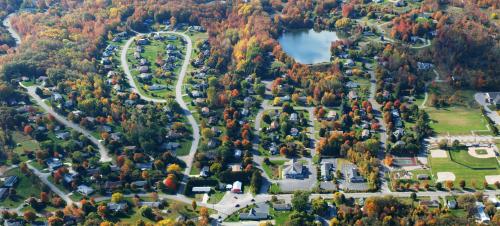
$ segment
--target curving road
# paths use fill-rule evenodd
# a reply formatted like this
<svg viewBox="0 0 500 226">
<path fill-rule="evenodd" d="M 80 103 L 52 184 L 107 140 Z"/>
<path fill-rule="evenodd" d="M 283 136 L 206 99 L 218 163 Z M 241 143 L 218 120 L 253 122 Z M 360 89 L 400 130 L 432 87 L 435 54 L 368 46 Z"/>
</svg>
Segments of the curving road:
<svg viewBox="0 0 500 226">
<path fill-rule="evenodd" d="M 54 116 L 55 119 L 66 126 L 71 128 L 86 136 L 89 140 L 97 146 L 100 154 L 100 162 L 109 162 L 113 160 L 109 155 L 109 151 L 101 142 L 91 135 L 91 133 L 86 130 L 82 128 L 78 125 L 68 120 L 64 117 L 60 115 L 56 112 L 50 107 L 36 94 L 35 89 L 36 91 L 36 86 L 27 87 L 20 83 L 19 83 L 21 87 L 25 88 L 30 96 L 34 99 L 36 103 L 40 106 L 48 113 Z M 20 35 L 12 28 L 10 20 L 16 14 L 14 13 L 8 16 L 2 23 L 7 27 L 9 32 L 16 40 L 17 45 L 19 45 L 21 41 Z"/>
<path fill-rule="evenodd" d="M 21 42 L 21 36 L 17 32 L 12 26 L 11 21 L 12 17 L 16 16 L 18 14 L 16 13 L 11 13 L 3 20 L 3 24 L 7 29 L 8 31 L 15 40 L 16 42 L 16 46 L 12 48 L 16 49 L 18 45 L 19 46 Z"/>
<path fill-rule="evenodd" d="M 188 156 L 181 158 L 186 162 L 187 166 L 185 170 L 185 174 L 188 175 L 191 170 L 193 160 L 200 140 L 200 136 L 199 127 L 195 119 L 192 115 L 187 105 L 184 101 L 182 97 L 182 88 L 185 78 L 189 64 L 190 58 L 192 51 L 192 42 L 189 36 L 183 33 L 171 31 L 161 31 L 157 33 L 164 34 L 174 34 L 180 36 L 187 42 L 186 55 L 183 62 L 178 78 L 175 89 L 175 99 L 176 101 L 184 111 L 184 114 L 187 118 L 193 130 L 193 139 L 191 147 Z M 152 98 L 143 94 L 137 87 L 135 83 L 128 64 L 127 57 L 127 52 L 130 47 L 136 36 L 129 38 L 123 47 L 121 53 L 120 59 L 123 70 L 126 75 L 131 91 L 136 93 L 143 99 L 150 102 L 161 103 L 167 102 L 165 99 Z M 139 36 L 144 34 L 138 33 Z"/>
<path fill-rule="evenodd" d="M 109 154 L 109 151 L 99 140 L 92 136 L 90 132 L 76 124 L 68 120 L 56 112 L 49 106 L 45 103 L 41 97 L 36 94 L 36 90 L 37 86 L 31 86 L 27 87 L 20 83 L 20 86 L 26 89 L 28 93 L 38 105 L 48 113 L 54 116 L 57 121 L 63 124 L 67 127 L 69 127 L 78 132 L 82 134 L 89 139 L 92 143 L 96 145 L 100 154 L 100 162 L 108 162 L 113 161 Z"/>
</svg>

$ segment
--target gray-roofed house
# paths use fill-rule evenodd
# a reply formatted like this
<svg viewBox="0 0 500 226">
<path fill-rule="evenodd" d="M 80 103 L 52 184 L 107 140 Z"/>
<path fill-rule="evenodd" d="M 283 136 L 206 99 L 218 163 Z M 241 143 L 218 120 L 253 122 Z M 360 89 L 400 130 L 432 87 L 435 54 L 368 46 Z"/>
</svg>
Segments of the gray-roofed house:
<svg viewBox="0 0 500 226">
<path fill-rule="evenodd" d="M 2 200 L 7 196 L 8 192 L 9 189 L 7 188 L 0 188 L 0 200 Z"/>
<path fill-rule="evenodd" d="M 207 186 L 203 187 L 192 187 L 192 192 L 195 193 L 208 193 L 210 192 L 212 188 Z"/>
<path fill-rule="evenodd" d="M 126 211 L 128 207 L 129 206 L 125 203 L 107 203 L 107 208 L 112 211 L 115 212 L 126 212 Z"/>
<path fill-rule="evenodd" d="M 63 166 L 63 165 L 62 161 L 58 158 L 51 158 L 47 160 L 46 163 L 49 169 L 53 171 L 58 169 L 59 168 Z"/>
<path fill-rule="evenodd" d="M 139 72 L 142 73 L 148 73 L 149 71 L 149 67 L 147 66 L 140 66 L 138 69 Z"/>
<path fill-rule="evenodd" d="M 485 96 L 486 102 L 492 105 L 499 105 L 500 103 L 500 92 L 487 92 L 489 93 L 485 93 Z"/>
<path fill-rule="evenodd" d="M 65 140 L 69 139 L 70 135 L 70 133 L 68 132 L 61 132 L 56 134 L 56 138 L 60 139 Z"/>
<path fill-rule="evenodd" d="M 18 177 L 16 176 L 10 176 L 6 178 L 4 182 L 3 187 L 10 188 L 14 187 L 18 181 Z"/>
<path fill-rule="evenodd" d="M 358 169 L 355 167 L 349 167 L 346 171 L 347 177 L 349 182 L 354 183 L 360 183 L 365 182 L 365 180 L 359 173 Z"/>
<path fill-rule="evenodd" d="M 292 208 L 290 204 L 273 204 L 273 209 L 277 211 L 290 211 L 291 209 Z"/>
<path fill-rule="evenodd" d="M 264 204 L 257 204 L 256 207 L 253 208 L 248 211 L 250 212 L 244 213 L 240 213 L 240 217 L 239 215 L 240 220 L 264 220 L 269 218 L 269 205 L 262 203 Z"/>
<path fill-rule="evenodd" d="M 295 178 L 293 179 L 303 178 L 304 176 L 304 167 L 302 163 L 297 161 L 295 160 L 297 159 L 293 159 L 285 165 L 283 170 L 282 172 L 282 176 L 285 178 Z"/>
<path fill-rule="evenodd" d="M 88 196 L 94 192 L 94 189 L 86 185 L 80 185 L 77 187 L 77 191 L 81 194 L 87 196 Z"/>
</svg>

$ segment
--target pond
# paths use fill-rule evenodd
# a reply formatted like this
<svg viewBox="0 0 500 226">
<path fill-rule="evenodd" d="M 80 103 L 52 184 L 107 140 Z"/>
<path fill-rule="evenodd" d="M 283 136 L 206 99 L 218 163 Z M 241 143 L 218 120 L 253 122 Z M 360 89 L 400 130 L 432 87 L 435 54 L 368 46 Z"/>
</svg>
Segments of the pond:
<svg viewBox="0 0 500 226">
<path fill-rule="evenodd" d="M 317 32 L 312 29 L 308 30 L 294 30 L 285 32 L 278 40 L 280 44 L 283 49 L 288 55 L 293 57 L 297 62 L 304 64 L 315 64 L 319 63 L 330 62 L 331 55 L 330 50 L 331 43 L 339 39 L 337 36 L 336 32 L 329 31 L 325 31 Z"/>
</svg>

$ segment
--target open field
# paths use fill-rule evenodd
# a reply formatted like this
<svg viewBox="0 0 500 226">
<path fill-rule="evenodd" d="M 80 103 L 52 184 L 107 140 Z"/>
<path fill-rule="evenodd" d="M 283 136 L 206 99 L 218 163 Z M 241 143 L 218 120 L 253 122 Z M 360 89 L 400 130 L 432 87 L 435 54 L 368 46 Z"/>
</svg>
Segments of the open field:
<svg viewBox="0 0 500 226">
<path fill-rule="evenodd" d="M 440 109 L 432 108 L 426 108 L 426 110 L 429 115 L 431 119 L 431 126 L 437 134 L 441 135 L 452 134 L 450 135 L 465 134 L 470 134 L 472 130 L 487 130 L 486 123 L 479 109 L 480 108 L 474 109 L 458 107 L 451 108 L 444 108 Z"/>
</svg>

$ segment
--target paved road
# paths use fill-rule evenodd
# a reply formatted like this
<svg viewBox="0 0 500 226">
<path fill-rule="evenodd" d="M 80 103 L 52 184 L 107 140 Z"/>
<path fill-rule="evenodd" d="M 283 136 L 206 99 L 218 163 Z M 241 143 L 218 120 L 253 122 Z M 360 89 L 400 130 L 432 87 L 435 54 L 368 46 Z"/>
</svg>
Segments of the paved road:
<svg viewBox="0 0 500 226">
<path fill-rule="evenodd" d="M 3 25 L 8 28 L 7 29 L 8 31 L 15 40 L 16 42 L 16 46 L 12 48 L 17 48 L 21 42 L 21 38 L 20 36 L 15 29 L 13 29 L 11 22 L 12 17 L 16 16 L 18 14 L 16 13 L 10 13 L 3 21 Z"/>
<path fill-rule="evenodd" d="M 174 34 L 180 36 L 185 40 L 187 44 L 186 53 L 178 78 L 175 89 L 175 99 L 176 101 L 184 111 L 184 114 L 187 118 L 193 130 L 193 139 L 190 150 L 189 155 L 181 158 L 186 162 L 187 166 L 184 173 L 188 175 L 191 170 L 192 164 L 200 139 L 200 133 L 199 126 L 189 110 L 187 105 L 182 97 L 182 89 L 189 64 L 192 50 L 192 42 L 189 36 L 185 34 L 180 32 L 170 31 L 161 31 L 157 33 L 166 34 Z M 137 93 L 143 99 L 147 101 L 158 103 L 163 103 L 167 101 L 164 99 L 152 98 L 143 94 L 137 87 L 135 83 L 128 64 L 127 57 L 127 52 L 135 37 L 131 37 L 126 43 L 123 47 L 121 53 L 121 64 L 131 89 L 131 91 Z M 144 34 L 138 33 L 139 36 Z"/>
<path fill-rule="evenodd" d="M 67 120 L 66 118 L 62 116 L 57 113 L 42 100 L 35 92 L 36 86 L 26 87 L 20 83 L 19 83 L 21 87 L 25 88 L 30 96 L 34 99 L 37 104 L 42 107 L 45 111 L 54 116 L 55 119 L 66 126 L 71 128 L 83 134 L 93 143 L 97 146 L 100 154 L 100 162 L 109 162 L 113 160 L 109 155 L 109 151 L 104 145 L 91 135 L 91 133 L 72 122 Z M 8 27 L 8 30 L 15 39 L 17 44 L 20 44 L 21 40 L 20 36 L 11 26 L 10 19 L 16 14 L 14 13 L 8 16 L 3 22 L 4 25 Z"/>
<path fill-rule="evenodd" d="M 113 160 L 109 155 L 109 151 L 101 142 L 91 135 L 92 134 L 78 125 L 68 120 L 64 117 L 60 115 L 56 112 L 41 99 L 35 92 L 37 87 L 33 86 L 27 87 L 19 84 L 28 91 L 28 93 L 41 108 L 45 111 L 53 116 L 56 120 L 64 125 L 73 129 L 82 134 L 90 140 L 93 144 L 97 146 L 100 154 L 100 162 L 109 162 Z"/>
<path fill-rule="evenodd" d="M 48 180 L 48 178 L 50 175 L 50 173 L 44 173 L 40 172 L 37 168 L 33 167 L 28 161 L 27 165 L 30 170 L 38 177 L 39 177 L 41 181 L 45 184 L 55 193 L 59 196 L 69 205 L 74 204 L 72 203 L 78 204 L 80 203 L 74 202 L 73 201 L 69 196 L 69 194 L 67 194 L 61 190 L 56 186 Z"/>
<path fill-rule="evenodd" d="M 474 96 L 475 100 L 481 105 L 483 106 L 487 115 L 496 125 L 500 125 L 500 117 L 498 113 L 494 111 L 491 110 L 486 102 L 485 94 L 483 93 L 476 93 Z"/>
<path fill-rule="evenodd" d="M 93 144 L 97 146 L 100 154 L 100 162 L 108 162 L 113 161 L 109 154 L 109 150 L 98 140 L 92 136 L 90 132 L 76 124 L 68 120 L 56 112 L 49 106 L 37 95 L 35 91 L 37 87 L 33 86 L 28 87 L 24 86 L 20 83 L 20 86 L 26 89 L 28 93 L 40 107 L 49 114 L 53 115 L 56 120 L 64 125 L 73 129 L 82 134 L 90 140 Z"/>
<path fill-rule="evenodd" d="M 260 169 L 264 172 L 263 175 L 267 180 L 267 182 L 275 183 L 279 184 L 280 187 L 283 192 L 292 192 L 298 190 L 311 190 L 316 184 L 317 173 L 316 168 L 312 163 L 311 158 L 303 158 L 299 159 L 307 161 L 306 166 L 308 170 L 308 177 L 303 179 L 284 179 L 276 180 L 271 178 L 267 175 L 262 167 L 264 163 L 264 157 L 259 155 L 254 155 L 253 158 L 255 163 L 257 163 L 256 167 Z M 253 143 L 254 149 L 258 151 L 259 145 L 259 141 L 258 134 L 261 130 L 261 126 L 263 114 L 266 110 L 279 110 L 283 107 L 273 106 L 269 105 L 269 100 L 264 100 L 261 105 L 261 108 L 257 114 L 254 125 L 254 129 L 257 134 L 254 138 Z M 292 108 L 296 109 L 294 110 L 308 111 L 309 115 L 309 123 L 311 124 L 308 128 L 309 138 L 312 140 L 313 144 L 309 149 L 312 156 L 316 155 L 314 146 L 315 142 L 314 113 L 314 107 L 306 107 L 296 106 Z M 288 160 L 290 159 L 281 156 L 277 157 L 270 157 L 271 160 Z M 267 186 L 263 186 L 262 191 L 267 191 Z"/>
<path fill-rule="evenodd" d="M 380 127 L 379 133 L 380 135 L 380 140 L 381 150 L 376 156 L 381 160 L 385 158 L 385 150 L 387 142 L 387 129 L 385 124 L 382 118 L 381 109 L 382 106 L 375 100 L 376 90 L 376 78 L 375 74 L 373 70 L 373 65 L 367 64 L 369 75 L 370 73 L 370 93 L 368 101 L 371 103 L 373 110 L 375 116 L 379 123 Z M 380 190 L 383 192 L 389 192 L 390 190 L 388 186 L 388 182 L 385 179 L 384 173 L 390 171 L 385 165 L 381 164 L 381 168 L 379 177 L 381 180 Z"/>
</svg>

